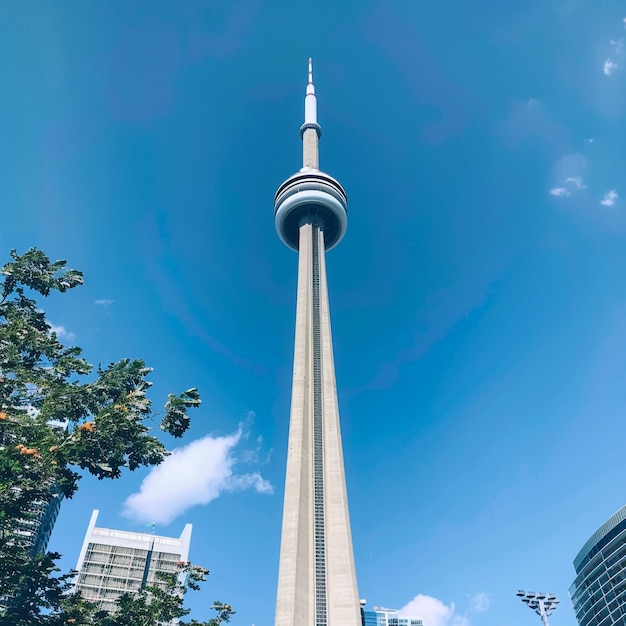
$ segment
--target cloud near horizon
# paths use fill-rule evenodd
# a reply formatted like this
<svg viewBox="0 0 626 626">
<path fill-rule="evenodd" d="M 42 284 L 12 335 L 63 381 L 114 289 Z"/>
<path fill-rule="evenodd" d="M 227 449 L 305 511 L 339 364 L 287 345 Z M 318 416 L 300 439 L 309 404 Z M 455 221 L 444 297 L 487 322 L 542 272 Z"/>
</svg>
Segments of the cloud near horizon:
<svg viewBox="0 0 626 626">
<path fill-rule="evenodd" d="M 447 605 L 437 598 L 428 595 L 418 594 L 412 600 L 399 610 L 399 615 L 403 617 L 409 617 L 422 619 L 424 626 L 469 626 L 469 620 L 464 616 L 456 614 L 454 603 Z"/>
<path fill-rule="evenodd" d="M 446 604 L 435 597 L 422 594 L 418 594 L 399 611 L 399 616 L 418 619 L 422 619 L 424 626 L 471 626 L 470 617 L 466 614 L 459 614 L 456 609 L 455 603 Z M 468 614 L 478 614 L 483 613 L 491 607 L 491 597 L 489 593 L 481 592 L 469 597 L 469 609 Z"/>
<path fill-rule="evenodd" d="M 233 471 L 237 461 L 234 451 L 244 436 L 241 426 L 234 434 L 221 437 L 206 436 L 174 450 L 160 465 L 152 469 L 143 481 L 139 491 L 128 497 L 124 504 L 123 515 L 141 523 L 155 523 L 167 525 L 190 508 L 202 504 L 207 504 L 223 494 L 252 489 L 259 493 L 273 493 L 273 486 L 256 471 L 252 473 L 237 474 Z"/>
</svg>

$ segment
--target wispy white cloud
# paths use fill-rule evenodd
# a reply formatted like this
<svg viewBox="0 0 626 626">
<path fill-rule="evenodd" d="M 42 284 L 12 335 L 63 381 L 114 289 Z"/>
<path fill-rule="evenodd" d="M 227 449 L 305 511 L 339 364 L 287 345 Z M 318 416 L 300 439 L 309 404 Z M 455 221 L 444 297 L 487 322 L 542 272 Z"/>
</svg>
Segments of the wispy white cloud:
<svg viewBox="0 0 626 626">
<path fill-rule="evenodd" d="M 607 76 L 609 76 L 613 74 L 619 67 L 620 66 L 609 58 L 607 58 L 603 66 L 603 73 Z"/>
<path fill-rule="evenodd" d="M 586 156 L 578 151 L 573 153 L 565 154 L 556 162 L 554 169 L 554 176 L 556 180 L 565 181 L 578 178 L 583 179 L 588 163 Z"/>
<path fill-rule="evenodd" d="M 74 333 L 67 330 L 64 326 L 60 325 L 56 325 L 50 322 L 50 327 L 51 332 L 56 334 L 59 340 L 64 340 L 72 342 L 76 338 Z"/>
<path fill-rule="evenodd" d="M 536 141 L 555 149 L 568 141 L 568 132 L 562 123 L 551 115 L 549 110 L 542 101 L 535 98 L 530 99 L 513 101 L 506 118 L 500 121 L 497 126 L 498 131 L 504 141 L 512 146 L 516 146 L 523 142 Z"/>
<path fill-rule="evenodd" d="M 603 198 L 600 202 L 601 205 L 609 207 L 614 205 L 619 196 L 616 190 L 612 189 L 607 192 L 603 197 Z"/>
<path fill-rule="evenodd" d="M 470 597 L 470 611 L 474 613 L 482 613 L 486 611 L 490 608 L 491 604 L 491 595 L 485 592 L 480 592 Z"/>
<path fill-rule="evenodd" d="M 572 176 L 574 177 L 569 177 L 565 179 L 566 184 L 567 183 L 571 183 L 575 188 L 579 190 L 586 189 L 587 185 L 585 184 L 580 176 Z"/>
<path fill-rule="evenodd" d="M 554 187 L 549 190 L 550 195 L 558 197 L 570 196 L 574 192 L 587 189 L 587 185 L 583 181 L 582 177 L 578 176 L 570 176 L 564 179 L 565 186 L 560 186 Z"/>
<path fill-rule="evenodd" d="M 549 191 L 550 195 L 560 197 L 567 196 L 571 195 L 571 193 L 567 188 L 563 187 L 554 187 L 556 188 L 551 188 Z"/>
<path fill-rule="evenodd" d="M 427 595 L 419 594 L 398 611 L 400 616 L 413 618 L 422 619 L 424 626 L 469 626 L 470 622 L 467 617 L 456 612 L 454 603 L 447 605 L 437 598 Z"/>
<path fill-rule="evenodd" d="M 99 306 L 107 307 L 113 304 L 115 300 L 109 299 L 96 299 L 93 303 Z"/>
<path fill-rule="evenodd" d="M 624 44 L 624 40 L 622 39 L 616 40 L 610 39 L 610 43 L 614 50 L 616 54 L 620 54 L 623 50 Z"/>
<path fill-rule="evenodd" d="M 263 449 L 263 438 L 260 434 L 256 440 L 256 448 L 241 451 L 238 456 L 238 461 L 242 463 L 257 464 L 264 465 L 269 462 L 273 448 L 266 452 Z"/>
<path fill-rule="evenodd" d="M 582 154 L 577 152 L 562 156 L 555 165 L 552 176 L 554 181 L 558 181 L 558 184 L 549 189 L 549 194 L 553 196 L 560 197 L 569 196 L 588 188 L 583 179 L 587 166 L 587 158 Z"/>
<path fill-rule="evenodd" d="M 200 504 L 207 504 L 224 493 L 253 489 L 259 493 L 273 493 L 273 486 L 258 472 L 238 474 L 234 470 L 238 460 L 235 454 L 235 450 L 245 436 L 241 426 L 238 431 L 230 435 L 221 437 L 206 436 L 174 450 L 160 465 L 154 468 L 142 482 L 139 492 L 133 494 L 125 501 L 123 514 L 138 522 L 168 524 L 189 509 Z"/>
<path fill-rule="evenodd" d="M 225 486 L 225 491 L 233 492 L 236 491 L 240 491 L 252 488 L 259 493 L 269 494 L 273 494 L 273 487 L 271 483 L 262 477 L 261 473 L 257 471 L 251 474 L 235 475 L 230 477 Z"/>
</svg>

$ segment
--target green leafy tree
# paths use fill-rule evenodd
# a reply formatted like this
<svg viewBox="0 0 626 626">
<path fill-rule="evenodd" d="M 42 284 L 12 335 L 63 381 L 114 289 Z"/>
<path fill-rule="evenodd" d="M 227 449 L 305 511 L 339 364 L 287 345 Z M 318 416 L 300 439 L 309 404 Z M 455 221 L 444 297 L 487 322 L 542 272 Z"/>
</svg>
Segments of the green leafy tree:
<svg viewBox="0 0 626 626">
<path fill-rule="evenodd" d="M 200 588 L 199 583 L 205 581 L 209 570 L 187 563 L 181 563 L 179 573 L 159 573 L 157 582 L 136 593 L 127 593 L 121 596 L 118 601 L 119 609 L 116 613 L 105 617 L 98 622 L 98 626 L 151 626 L 163 623 L 169 623 L 173 620 L 178 619 L 181 626 L 218 626 L 224 622 L 229 622 L 231 616 L 234 612 L 230 606 L 216 601 L 212 608 L 216 612 L 216 616 L 208 621 L 199 622 L 195 620 L 188 622 L 180 620 L 191 612 L 183 606 L 185 594 L 190 590 L 196 590 Z"/>
<path fill-rule="evenodd" d="M 11 252 L 12 260 L 0 269 L 3 279 L 0 283 L 0 597 L 0 606 L 0 623 L 13 626 L 94 623 L 96 614 L 87 602 L 65 595 L 70 584 L 67 575 L 59 575 L 54 554 L 32 554 L 32 546 L 20 531 L 33 515 L 33 502 L 44 506 L 58 493 L 70 499 L 78 487 L 80 476 L 76 470 L 82 468 L 99 479 L 118 478 L 123 470 L 159 464 L 168 453 L 162 443 L 151 432 L 149 424 L 155 417 L 147 392 L 151 385 L 147 378 L 151 370 L 143 361 L 124 359 L 96 370 L 82 357 L 80 348 L 63 346 L 35 299 L 39 296 L 47 297 L 52 291 L 65 292 L 83 283 L 82 272 L 66 268 L 66 261 L 52 262 L 41 250 L 31 249 L 22 255 Z M 159 427 L 175 437 L 181 437 L 190 425 L 187 410 L 200 404 L 199 393 L 192 388 L 179 395 L 169 395 Z M 175 604 L 185 594 L 173 584 L 159 590 L 160 605 L 164 605 L 166 589 L 176 590 L 170 601 Z M 157 598 L 156 591 L 145 590 L 134 600 L 123 600 L 130 606 L 150 597 Z M 190 577 L 183 590 L 197 583 Z M 104 622 L 108 626 L 119 622 Z"/>
</svg>

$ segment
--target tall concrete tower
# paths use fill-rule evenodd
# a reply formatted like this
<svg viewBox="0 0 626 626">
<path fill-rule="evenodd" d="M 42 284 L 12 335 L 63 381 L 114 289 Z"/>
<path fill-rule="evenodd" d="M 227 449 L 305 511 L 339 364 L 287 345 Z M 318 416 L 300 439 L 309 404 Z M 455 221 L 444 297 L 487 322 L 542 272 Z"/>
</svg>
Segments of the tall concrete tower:
<svg viewBox="0 0 626 626">
<path fill-rule="evenodd" d="M 347 198 L 344 189 L 334 178 L 319 170 L 318 145 L 321 129 L 317 121 L 317 106 L 310 59 L 309 76 L 305 99 L 305 117 L 300 132 L 303 143 L 303 168 L 280 185 L 275 196 L 275 225 L 281 240 L 299 254 L 295 342 L 291 410 L 276 614 L 276 626 L 359 626 L 361 622 L 349 517 L 337 399 L 326 275 L 325 252 L 341 242 L 347 227 Z"/>
</svg>

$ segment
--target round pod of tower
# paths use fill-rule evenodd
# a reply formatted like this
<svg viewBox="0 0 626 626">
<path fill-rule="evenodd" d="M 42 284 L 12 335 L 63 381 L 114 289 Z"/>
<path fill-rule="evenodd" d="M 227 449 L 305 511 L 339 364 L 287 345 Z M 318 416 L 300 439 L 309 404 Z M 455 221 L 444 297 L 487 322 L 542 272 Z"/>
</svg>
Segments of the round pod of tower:
<svg viewBox="0 0 626 626">
<path fill-rule="evenodd" d="M 337 245 L 345 234 L 347 227 L 347 197 L 344 189 L 335 179 L 318 170 L 307 169 L 292 176 L 281 185 L 275 195 L 274 204 L 276 230 L 281 240 L 294 251 L 299 249 L 299 230 L 303 223 L 316 223 L 324 233 L 324 246 L 327 251 Z"/>
<path fill-rule="evenodd" d="M 289 178 L 280 186 L 275 195 L 274 202 L 275 226 L 280 239 L 293 250 L 299 250 L 299 236 L 300 228 L 303 224 L 310 223 L 317 225 L 323 233 L 325 250 L 329 250 L 338 244 L 345 234 L 347 227 L 347 198 L 345 190 L 334 178 L 319 170 L 319 152 L 318 147 L 321 129 L 317 121 L 317 104 L 312 75 L 312 62 L 309 58 L 309 75 L 305 98 L 305 117 L 300 132 L 303 143 L 303 166 L 301 170 Z"/>
</svg>

